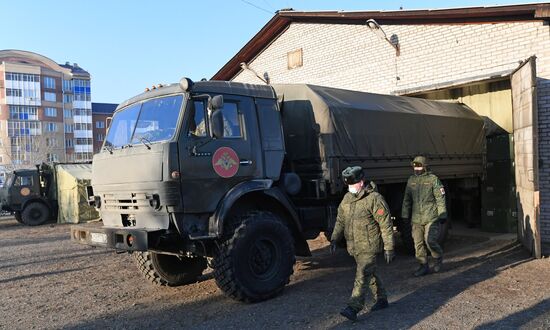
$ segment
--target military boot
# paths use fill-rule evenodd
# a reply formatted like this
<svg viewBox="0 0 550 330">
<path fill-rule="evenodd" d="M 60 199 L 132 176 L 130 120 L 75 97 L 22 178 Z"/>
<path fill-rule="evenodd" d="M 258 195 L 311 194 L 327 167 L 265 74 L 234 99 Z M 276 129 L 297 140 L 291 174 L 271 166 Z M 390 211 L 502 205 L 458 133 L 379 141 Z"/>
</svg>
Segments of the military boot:
<svg viewBox="0 0 550 330">
<path fill-rule="evenodd" d="M 386 298 L 380 298 L 379 300 L 378 298 L 374 305 L 370 308 L 370 311 L 373 312 L 382 309 L 387 308 L 389 304 Z"/>
<path fill-rule="evenodd" d="M 440 258 L 435 258 L 433 269 L 434 274 L 435 273 L 437 273 L 441 270 L 442 262 L 442 257 L 438 257 Z"/>
<path fill-rule="evenodd" d="M 350 320 L 354 322 L 357 320 L 357 313 L 352 307 L 348 306 L 340 311 L 340 314 Z"/>
<path fill-rule="evenodd" d="M 429 268 L 428 263 L 424 263 L 426 264 L 420 264 L 418 268 L 414 273 L 414 276 L 417 277 L 423 276 L 428 274 L 429 272 Z"/>
</svg>

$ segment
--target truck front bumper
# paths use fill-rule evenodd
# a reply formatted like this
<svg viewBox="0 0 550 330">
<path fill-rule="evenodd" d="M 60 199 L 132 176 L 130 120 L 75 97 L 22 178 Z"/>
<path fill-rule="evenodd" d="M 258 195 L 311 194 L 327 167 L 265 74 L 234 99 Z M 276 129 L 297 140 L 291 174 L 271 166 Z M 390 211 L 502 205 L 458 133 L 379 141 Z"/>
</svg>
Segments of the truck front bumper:
<svg viewBox="0 0 550 330">
<path fill-rule="evenodd" d="M 89 225 L 79 225 L 75 226 L 71 226 L 71 240 L 81 244 L 108 248 L 127 251 L 146 251 L 150 249 L 152 243 L 156 241 L 159 236 L 165 231 L 163 230 L 154 230 L 136 229 L 122 228 L 96 227 Z"/>
</svg>

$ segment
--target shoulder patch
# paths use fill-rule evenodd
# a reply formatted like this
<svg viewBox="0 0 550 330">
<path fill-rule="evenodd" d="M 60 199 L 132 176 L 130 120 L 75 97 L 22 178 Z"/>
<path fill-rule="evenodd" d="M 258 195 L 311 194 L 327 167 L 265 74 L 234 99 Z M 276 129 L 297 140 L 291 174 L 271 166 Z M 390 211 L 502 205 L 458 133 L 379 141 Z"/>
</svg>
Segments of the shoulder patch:
<svg viewBox="0 0 550 330">
<path fill-rule="evenodd" d="M 442 195 L 445 195 L 445 192 L 444 187 L 440 187 L 440 191 Z"/>
<path fill-rule="evenodd" d="M 381 208 L 379 209 L 378 209 L 376 213 L 378 214 L 376 215 L 383 216 L 385 214 L 385 210 Z"/>
</svg>

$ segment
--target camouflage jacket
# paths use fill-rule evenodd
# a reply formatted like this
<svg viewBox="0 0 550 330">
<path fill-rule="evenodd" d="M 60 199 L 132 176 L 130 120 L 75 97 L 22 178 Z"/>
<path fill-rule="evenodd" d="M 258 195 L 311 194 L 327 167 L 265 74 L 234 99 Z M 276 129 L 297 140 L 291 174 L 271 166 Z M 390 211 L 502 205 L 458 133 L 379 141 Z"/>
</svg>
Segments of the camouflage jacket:
<svg viewBox="0 0 550 330">
<path fill-rule="evenodd" d="M 412 223 L 419 224 L 427 224 L 435 221 L 439 218 L 446 218 L 445 192 L 444 188 L 438 177 L 430 172 L 427 172 L 418 176 L 414 175 L 409 178 L 407 184 L 404 198 L 402 206 L 402 218 L 411 218 Z"/>
<path fill-rule="evenodd" d="M 380 252 L 383 241 L 384 250 L 393 250 L 394 246 L 393 231 L 393 224 L 390 216 L 389 209 L 382 195 L 376 192 L 376 186 L 371 181 L 357 196 L 348 192 L 344 197 L 338 208 L 337 221 L 330 241 L 337 242 L 345 237 L 347 245 L 347 249 L 350 255 L 356 255 L 368 253 L 374 254 Z"/>
</svg>

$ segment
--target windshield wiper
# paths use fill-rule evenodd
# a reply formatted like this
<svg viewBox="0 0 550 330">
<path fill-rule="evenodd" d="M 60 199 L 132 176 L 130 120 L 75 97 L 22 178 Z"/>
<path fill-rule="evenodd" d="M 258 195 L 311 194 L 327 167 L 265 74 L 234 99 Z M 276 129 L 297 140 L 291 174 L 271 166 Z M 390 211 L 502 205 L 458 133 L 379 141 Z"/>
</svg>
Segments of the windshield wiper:
<svg viewBox="0 0 550 330">
<path fill-rule="evenodd" d="M 108 145 L 104 145 L 103 149 L 107 150 L 110 154 L 113 154 L 113 147 Z"/>
<path fill-rule="evenodd" d="M 143 144 L 150 150 L 151 148 L 151 141 L 150 141 L 146 138 L 142 136 L 142 137 L 139 138 L 139 141 Z"/>
</svg>

